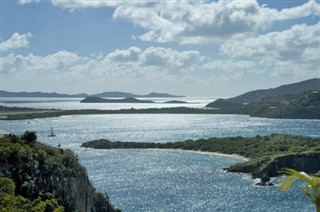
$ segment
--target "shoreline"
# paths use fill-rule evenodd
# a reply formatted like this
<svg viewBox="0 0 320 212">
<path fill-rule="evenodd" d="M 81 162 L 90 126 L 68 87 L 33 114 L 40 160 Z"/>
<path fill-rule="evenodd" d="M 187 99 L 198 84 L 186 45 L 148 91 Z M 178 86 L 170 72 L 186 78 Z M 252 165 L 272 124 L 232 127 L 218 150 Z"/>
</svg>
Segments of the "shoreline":
<svg viewBox="0 0 320 212">
<path fill-rule="evenodd" d="M 200 154 L 214 156 L 228 157 L 231 158 L 242 160 L 243 162 L 247 161 L 251 160 L 250 159 L 240 155 L 234 154 L 228 154 L 216 152 L 201 151 L 189 150 L 178 149 L 162 148 L 146 148 L 142 149 L 136 148 L 130 149 L 132 150 L 146 150 L 151 151 L 149 150 L 158 151 L 176 152 L 179 153 L 187 153 Z M 129 149 L 123 148 L 127 150 Z"/>
</svg>

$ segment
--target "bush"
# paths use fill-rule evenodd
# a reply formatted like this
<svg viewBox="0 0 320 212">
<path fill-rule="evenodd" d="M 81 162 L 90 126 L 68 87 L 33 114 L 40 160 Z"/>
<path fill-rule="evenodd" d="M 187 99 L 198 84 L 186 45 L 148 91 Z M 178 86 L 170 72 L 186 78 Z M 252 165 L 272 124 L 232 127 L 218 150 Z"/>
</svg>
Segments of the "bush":
<svg viewBox="0 0 320 212">
<path fill-rule="evenodd" d="M 29 131 L 28 131 L 24 132 L 24 133 L 21 137 L 23 141 L 24 139 L 24 142 L 28 144 L 33 143 L 35 143 L 37 139 L 37 136 L 35 132 Z"/>
</svg>

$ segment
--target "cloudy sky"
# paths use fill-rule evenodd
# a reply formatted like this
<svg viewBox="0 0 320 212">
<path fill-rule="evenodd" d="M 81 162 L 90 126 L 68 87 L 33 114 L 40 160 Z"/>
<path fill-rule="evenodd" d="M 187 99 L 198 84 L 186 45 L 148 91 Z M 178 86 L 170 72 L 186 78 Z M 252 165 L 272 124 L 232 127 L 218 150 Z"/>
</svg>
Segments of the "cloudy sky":
<svg viewBox="0 0 320 212">
<path fill-rule="evenodd" d="M 16 91 L 38 91 L 68 93 L 96 93 L 106 91 L 120 91 L 144 94 L 154 91 L 196 96 L 230 97 L 253 89 L 268 88 L 312 78 L 320 77 L 320 1 L 284 0 L 223 0 L 217 1 L 201 0 L 193 1 L 184 0 L 140 1 L 104 0 L 1 0 L 1 33 L 0 37 L 1 47 L 1 90 Z"/>
</svg>

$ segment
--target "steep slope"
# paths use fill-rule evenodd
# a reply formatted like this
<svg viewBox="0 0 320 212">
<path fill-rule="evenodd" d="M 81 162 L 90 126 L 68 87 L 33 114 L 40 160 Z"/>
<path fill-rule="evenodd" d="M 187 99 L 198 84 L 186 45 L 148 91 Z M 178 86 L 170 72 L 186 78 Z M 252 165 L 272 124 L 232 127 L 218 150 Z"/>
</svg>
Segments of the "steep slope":
<svg viewBox="0 0 320 212">
<path fill-rule="evenodd" d="M 26 132 L 23 136 L 19 137 L 11 134 L 8 138 L 0 138 L 0 177 L 12 179 L 14 183 L 16 196 L 20 196 L 28 200 L 33 202 L 40 198 L 42 199 L 44 195 L 49 196 L 53 196 L 58 202 L 67 211 L 89 212 L 100 211 L 108 212 L 116 211 L 109 202 L 108 197 L 101 194 L 95 191 L 88 178 L 85 168 L 81 166 L 76 155 L 70 150 L 50 147 L 44 144 L 36 142 L 36 134 L 32 132 Z M 0 208 L 8 207 L 1 201 L 0 202 Z M 24 207 L 28 207 L 27 203 Z"/>
</svg>

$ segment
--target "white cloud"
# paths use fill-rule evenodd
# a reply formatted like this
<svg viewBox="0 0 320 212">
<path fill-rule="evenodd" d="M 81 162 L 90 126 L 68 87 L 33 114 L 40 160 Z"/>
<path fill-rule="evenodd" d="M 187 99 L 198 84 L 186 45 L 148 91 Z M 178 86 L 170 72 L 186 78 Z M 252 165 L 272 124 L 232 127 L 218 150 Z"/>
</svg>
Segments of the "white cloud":
<svg viewBox="0 0 320 212">
<path fill-rule="evenodd" d="M 132 47 L 122 50 L 116 50 L 103 57 L 99 54 L 96 58 L 88 57 L 81 57 L 75 53 L 65 51 L 61 51 L 45 56 L 37 56 L 32 54 L 24 55 L 9 54 L 2 58 L 3 63 L 2 70 L 3 74 L 18 74 L 22 72 L 45 74 L 53 73 L 55 74 L 59 74 L 67 72 L 72 72 L 85 75 L 89 77 L 90 75 L 94 77 L 99 76 L 109 76 L 111 75 L 125 77 L 134 77 L 146 75 L 148 73 L 155 72 L 173 74 L 177 74 L 187 69 L 191 70 L 197 65 L 203 63 L 204 57 L 197 51 L 177 51 L 169 48 L 151 47 L 144 50 L 137 47 Z"/>
<path fill-rule="evenodd" d="M 249 59 L 255 59 L 259 60 L 262 67 L 268 67 L 269 71 L 274 75 L 284 76 L 287 75 L 303 75 L 316 77 L 315 76 L 320 73 L 319 54 L 320 21 L 319 23 L 311 26 L 304 24 L 296 25 L 289 29 L 281 32 L 271 32 L 266 34 L 239 40 L 235 40 L 222 44 L 220 48 L 220 53 L 234 58 L 241 57 L 245 57 Z"/>
<path fill-rule="evenodd" d="M 55 6 L 60 7 L 65 9 L 69 9 L 72 11 L 76 9 L 92 8 L 109 7 L 113 7 L 118 5 L 122 3 L 124 1 L 120 0 L 86 0 L 82 1 L 76 0 L 51 0 L 52 4 Z"/>
<path fill-rule="evenodd" d="M 12 83 L 21 85 L 32 84 L 31 87 L 37 90 L 44 88 L 43 86 L 54 87 L 61 89 L 70 90 L 66 85 L 70 85 L 77 90 L 89 92 L 100 87 L 109 86 L 113 90 L 130 90 L 134 91 L 139 88 L 144 89 L 148 86 L 150 90 L 156 90 L 161 91 L 164 86 L 172 88 L 179 85 L 184 86 L 186 80 L 197 79 L 192 73 L 196 64 L 202 64 L 204 58 L 196 51 L 177 51 L 172 49 L 166 48 L 151 47 L 144 50 L 136 47 L 131 47 L 127 49 L 117 50 L 108 54 L 103 57 L 100 54 L 95 57 L 82 57 L 75 53 L 65 51 L 61 51 L 45 56 L 40 56 L 32 54 L 22 55 L 12 53 L 1 58 L 3 62 L 1 69 L 5 82 L 4 87 L 10 90 Z M 105 88 L 100 90 L 107 90 Z"/>
<path fill-rule="evenodd" d="M 24 48 L 28 47 L 30 43 L 29 39 L 32 37 L 31 33 L 24 34 L 14 33 L 9 39 L 0 43 L 0 50 L 3 51 L 7 51 L 19 48 Z"/>
<path fill-rule="evenodd" d="M 251 37 L 243 39 L 235 40 L 225 43 L 221 44 L 220 50 L 221 54 L 235 57 L 236 56 L 270 56 L 275 57 L 282 60 L 295 59 L 304 52 L 305 49 L 309 47 L 313 47 L 317 48 L 319 45 L 320 27 L 320 23 L 313 25 L 300 24 L 302 25 L 295 25 L 289 29 L 281 32 L 271 32 L 264 35 L 260 35 L 255 37 Z"/>
<path fill-rule="evenodd" d="M 108 59 L 115 62 L 137 62 L 139 59 L 140 55 L 142 51 L 140 48 L 136 47 L 130 47 L 129 49 L 125 50 L 121 50 L 117 49 L 117 50 L 107 55 L 107 59 Z"/>
<path fill-rule="evenodd" d="M 268 29 L 276 22 L 313 16 L 320 17 L 320 4 L 315 0 L 311 0 L 298 6 L 279 10 L 273 8 L 269 8 L 265 5 L 261 5 L 255 0 L 244 1 L 236 0 L 201 1 L 185 0 L 157 1 L 151 1 L 143 0 L 139 1 L 107 0 L 89 0 L 85 1 L 71 0 L 51 0 L 52 5 L 73 11 L 78 9 L 108 7 L 116 8 L 113 14 L 114 19 L 129 21 L 147 31 L 141 35 L 134 35 L 135 38 L 139 38 L 144 41 L 150 41 L 165 42 L 174 41 L 182 43 L 195 43 L 218 42 L 224 41 L 230 38 L 255 34 L 260 31 Z M 18 0 L 23 4 L 40 0 Z"/>
<path fill-rule="evenodd" d="M 188 66 L 190 67 L 190 66 L 198 64 L 204 59 L 200 54 L 200 52 L 196 51 L 184 51 L 180 52 L 173 50 L 169 48 L 153 47 L 151 47 L 147 49 L 141 54 L 141 58 L 140 63 L 143 65 L 150 66 L 154 66 L 165 67 L 167 66 L 175 68 L 180 68 Z"/>
<path fill-rule="evenodd" d="M 306 78 L 319 76 L 311 66 L 317 62 L 317 57 L 313 53 L 318 54 L 320 50 L 314 51 L 317 47 L 310 47 L 306 49 L 301 56 L 301 59 L 305 59 L 314 63 L 305 63 L 300 60 L 296 62 L 289 62 L 285 60 L 274 60 L 271 64 L 270 61 L 259 60 L 254 57 L 247 60 L 242 58 L 224 59 L 219 60 L 211 58 L 205 57 L 198 52 L 193 50 L 185 51 L 179 51 L 168 48 L 152 47 L 145 49 L 141 49 L 137 47 L 131 47 L 127 49 L 116 50 L 106 55 L 96 54 L 86 57 L 82 57 L 75 53 L 66 51 L 61 51 L 45 56 L 39 56 L 31 54 L 25 55 L 19 55 L 12 53 L 3 57 L 1 71 L 5 80 L 3 87 L 9 90 L 15 90 L 14 85 L 28 85 L 28 88 L 35 90 L 43 90 L 46 88 L 58 88 L 64 92 L 83 92 L 94 93 L 107 90 L 115 90 L 137 92 L 145 92 L 146 88 L 150 91 L 157 91 L 178 93 L 190 95 L 209 95 L 210 91 L 224 87 L 226 83 L 234 85 L 251 77 L 256 79 L 259 74 L 264 78 L 271 78 L 275 76 L 287 79 L 288 75 L 292 79 Z M 256 88 L 259 84 L 248 85 L 248 89 Z M 229 88 L 235 92 L 241 92 L 240 90 L 234 91 L 234 88 Z"/>
<path fill-rule="evenodd" d="M 31 3 L 38 3 L 41 1 L 39 0 L 18 0 L 18 4 L 23 5 Z"/>
<path fill-rule="evenodd" d="M 200 52 L 192 50 L 188 51 L 177 51 L 170 48 L 154 47 L 150 47 L 144 50 L 137 47 L 130 47 L 129 49 L 123 50 L 117 50 L 109 54 L 105 57 L 106 63 L 110 62 L 121 63 L 135 63 L 135 65 L 140 67 L 149 66 L 160 67 L 161 69 L 168 68 L 182 68 L 188 66 L 192 66 L 201 63 L 205 58 L 201 56 Z"/>
<path fill-rule="evenodd" d="M 216 77 L 227 79 L 240 80 L 242 79 L 242 77 L 249 73 L 255 73 L 258 68 L 257 67 L 255 63 L 251 61 L 246 61 L 242 60 L 238 61 L 230 60 L 213 60 L 203 65 L 202 68 L 213 73 Z"/>
<path fill-rule="evenodd" d="M 245 36 L 256 33 L 260 30 L 264 30 L 270 28 L 274 22 L 300 18 L 311 16 L 319 16 L 320 12 L 320 4 L 313 0 L 311 0 L 306 3 L 296 7 L 279 10 L 268 8 L 260 5 L 255 1 L 222 1 L 214 2 L 201 1 L 197 2 L 191 1 L 163 1 L 154 3 L 152 7 L 143 5 L 129 4 L 123 4 L 117 7 L 113 15 L 115 19 L 126 20 L 148 31 L 144 34 L 139 36 L 140 39 L 146 41 L 156 41 L 160 42 L 177 41 L 183 43 L 218 42 L 232 37 Z"/>
<path fill-rule="evenodd" d="M 82 59 L 77 55 L 77 54 L 65 51 L 59 51 L 59 52 L 46 56 L 42 57 L 33 55 L 34 54 L 29 54 L 25 56 L 21 55 L 10 54 L 2 58 L 2 65 L 1 69 L 3 74 L 18 74 L 22 72 L 32 73 L 36 73 L 49 72 L 47 71 L 54 72 L 60 70 L 65 70 L 69 67 L 74 65 Z"/>
</svg>

